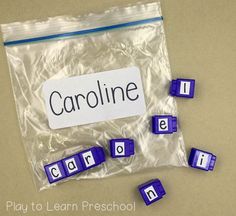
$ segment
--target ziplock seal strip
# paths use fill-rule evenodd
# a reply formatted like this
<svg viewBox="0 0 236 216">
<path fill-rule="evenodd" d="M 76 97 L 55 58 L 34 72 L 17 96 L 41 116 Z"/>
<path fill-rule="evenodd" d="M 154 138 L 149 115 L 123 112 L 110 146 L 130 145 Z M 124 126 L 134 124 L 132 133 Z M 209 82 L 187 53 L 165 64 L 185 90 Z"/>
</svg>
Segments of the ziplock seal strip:
<svg viewBox="0 0 236 216">
<path fill-rule="evenodd" d="M 85 35 L 87 34 L 99 32 L 111 30 L 120 28 L 133 26 L 140 25 L 163 20 L 163 16 L 158 16 L 160 17 L 154 17 L 152 18 L 135 21 L 124 23 L 107 26 L 100 27 L 96 28 L 83 30 L 65 33 L 56 34 L 38 37 L 12 41 L 4 42 L 4 46 L 16 45 L 21 44 L 35 42 L 49 40 L 59 38 L 76 36 L 81 35 Z"/>
</svg>

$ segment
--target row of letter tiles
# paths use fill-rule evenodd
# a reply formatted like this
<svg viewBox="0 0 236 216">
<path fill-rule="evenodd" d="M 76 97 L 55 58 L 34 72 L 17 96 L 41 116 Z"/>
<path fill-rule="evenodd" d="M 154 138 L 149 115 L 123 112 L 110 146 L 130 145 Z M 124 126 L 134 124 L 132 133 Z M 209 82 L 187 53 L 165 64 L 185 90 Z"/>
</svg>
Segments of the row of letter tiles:
<svg viewBox="0 0 236 216">
<path fill-rule="evenodd" d="M 190 154 L 188 162 L 191 167 L 207 171 L 212 171 L 214 168 L 216 161 L 216 156 L 213 154 L 212 153 L 201 150 L 200 149 L 192 148 Z"/>
<path fill-rule="evenodd" d="M 154 179 L 138 186 L 138 189 L 146 205 L 149 205 L 161 199 L 166 193 L 160 180 L 158 179 Z"/>
<path fill-rule="evenodd" d="M 170 90 L 170 95 L 180 97 L 188 98 L 192 98 L 194 97 L 195 87 L 195 80 L 193 79 L 176 79 L 171 81 Z"/>
<path fill-rule="evenodd" d="M 126 138 L 122 138 L 118 139 L 111 139 L 110 142 L 110 153 L 112 158 L 127 157 L 134 155 L 134 150 L 135 146 L 134 144 L 134 140 Z"/>
<path fill-rule="evenodd" d="M 155 134 L 170 134 L 177 131 L 177 117 L 176 117 L 169 115 L 154 115 L 156 116 L 152 116 L 152 132 Z"/>
<path fill-rule="evenodd" d="M 105 161 L 105 155 L 104 151 L 102 147 L 92 147 L 92 148 L 85 150 L 74 155 L 68 157 L 61 160 L 44 166 L 45 172 L 50 183 L 53 183 L 65 178 L 79 173 L 83 171 L 91 168 L 97 166 Z"/>
</svg>

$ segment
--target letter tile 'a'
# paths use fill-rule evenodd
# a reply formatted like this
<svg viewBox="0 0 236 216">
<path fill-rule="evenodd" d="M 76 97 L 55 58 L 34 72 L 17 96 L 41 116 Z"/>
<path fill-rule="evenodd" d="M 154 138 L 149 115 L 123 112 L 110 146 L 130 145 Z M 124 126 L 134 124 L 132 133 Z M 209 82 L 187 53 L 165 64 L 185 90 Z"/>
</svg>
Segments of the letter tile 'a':
<svg viewBox="0 0 236 216">
<path fill-rule="evenodd" d="M 70 176 L 78 173 L 82 171 L 83 171 L 83 169 L 82 164 L 78 155 L 76 154 L 77 155 L 73 155 L 69 157 L 63 159 L 62 162 L 67 176 Z"/>
</svg>

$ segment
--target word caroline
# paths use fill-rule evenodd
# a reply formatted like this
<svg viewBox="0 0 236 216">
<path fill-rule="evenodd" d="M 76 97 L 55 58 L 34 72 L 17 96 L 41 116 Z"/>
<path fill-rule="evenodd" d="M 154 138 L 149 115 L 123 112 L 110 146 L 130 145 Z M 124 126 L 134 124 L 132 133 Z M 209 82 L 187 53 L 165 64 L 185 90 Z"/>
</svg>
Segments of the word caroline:
<svg viewBox="0 0 236 216">
<path fill-rule="evenodd" d="M 91 90 L 84 94 L 80 93 L 72 95 L 65 95 L 58 91 L 54 91 L 50 94 L 49 101 L 50 106 L 51 110 L 54 115 L 58 116 L 64 113 L 64 112 L 69 113 L 80 110 L 84 107 L 88 107 L 92 109 L 96 108 L 100 105 L 102 106 L 111 103 L 115 104 L 125 100 L 133 101 L 138 100 L 139 96 L 137 89 L 138 89 L 137 85 L 133 82 L 129 82 L 125 87 L 117 86 L 112 87 L 105 84 L 107 83 L 101 83 L 101 81 L 97 79 L 95 87 Z"/>
<path fill-rule="evenodd" d="M 50 128 L 55 129 L 81 125 L 98 122 L 144 114 L 146 111 L 146 107 L 145 103 L 141 76 L 139 68 L 135 67 L 128 67 L 114 70 L 72 77 L 61 79 L 51 79 L 46 81 L 43 86 L 43 91 Z"/>
</svg>

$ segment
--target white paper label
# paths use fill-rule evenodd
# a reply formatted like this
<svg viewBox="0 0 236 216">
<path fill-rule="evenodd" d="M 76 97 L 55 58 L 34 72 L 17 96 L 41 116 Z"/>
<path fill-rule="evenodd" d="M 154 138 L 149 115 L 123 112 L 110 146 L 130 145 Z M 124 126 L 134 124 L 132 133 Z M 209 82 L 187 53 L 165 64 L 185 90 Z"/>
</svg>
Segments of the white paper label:
<svg viewBox="0 0 236 216">
<path fill-rule="evenodd" d="M 158 120 L 158 124 L 159 126 L 158 130 L 161 131 L 168 131 L 168 118 L 161 118 L 159 119 Z"/>
<path fill-rule="evenodd" d="M 49 80 L 44 83 L 43 90 L 50 128 L 56 129 L 92 123 L 126 117 L 141 115 L 145 113 L 146 109 L 141 78 L 139 69 L 136 67 L 129 67 L 115 70 L 84 75 L 57 80 Z"/>
<path fill-rule="evenodd" d="M 88 167 L 89 167 L 95 164 L 94 158 L 92 153 L 93 152 L 89 151 L 82 154 L 82 155 L 84 162 L 87 168 Z"/>
<path fill-rule="evenodd" d="M 57 164 L 55 164 L 49 167 L 49 171 L 51 174 L 52 179 L 54 180 L 60 178 L 62 176 L 59 168 Z"/>
<path fill-rule="evenodd" d="M 125 143 L 123 142 L 116 142 L 115 145 L 115 155 L 118 156 L 124 156 L 125 154 Z"/>
<path fill-rule="evenodd" d="M 68 172 L 71 173 L 72 173 L 76 170 L 78 170 L 76 163 L 74 158 L 70 158 L 70 159 L 65 160 L 65 163 L 67 167 Z"/>
<path fill-rule="evenodd" d="M 186 81 L 181 81 L 180 88 L 180 94 L 185 95 L 189 95 L 190 91 L 190 82 Z"/>
<path fill-rule="evenodd" d="M 150 201 L 151 201 L 158 197 L 158 196 L 153 186 L 149 186 L 148 188 L 144 189 L 144 191 L 149 200 Z"/>
<path fill-rule="evenodd" d="M 199 153 L 197 162 L 196 166 L 203 168 L 207 168 L 206 167 L 208 160 L 209 154 L 201 152 L 202 153 Z"/>
</svg>

